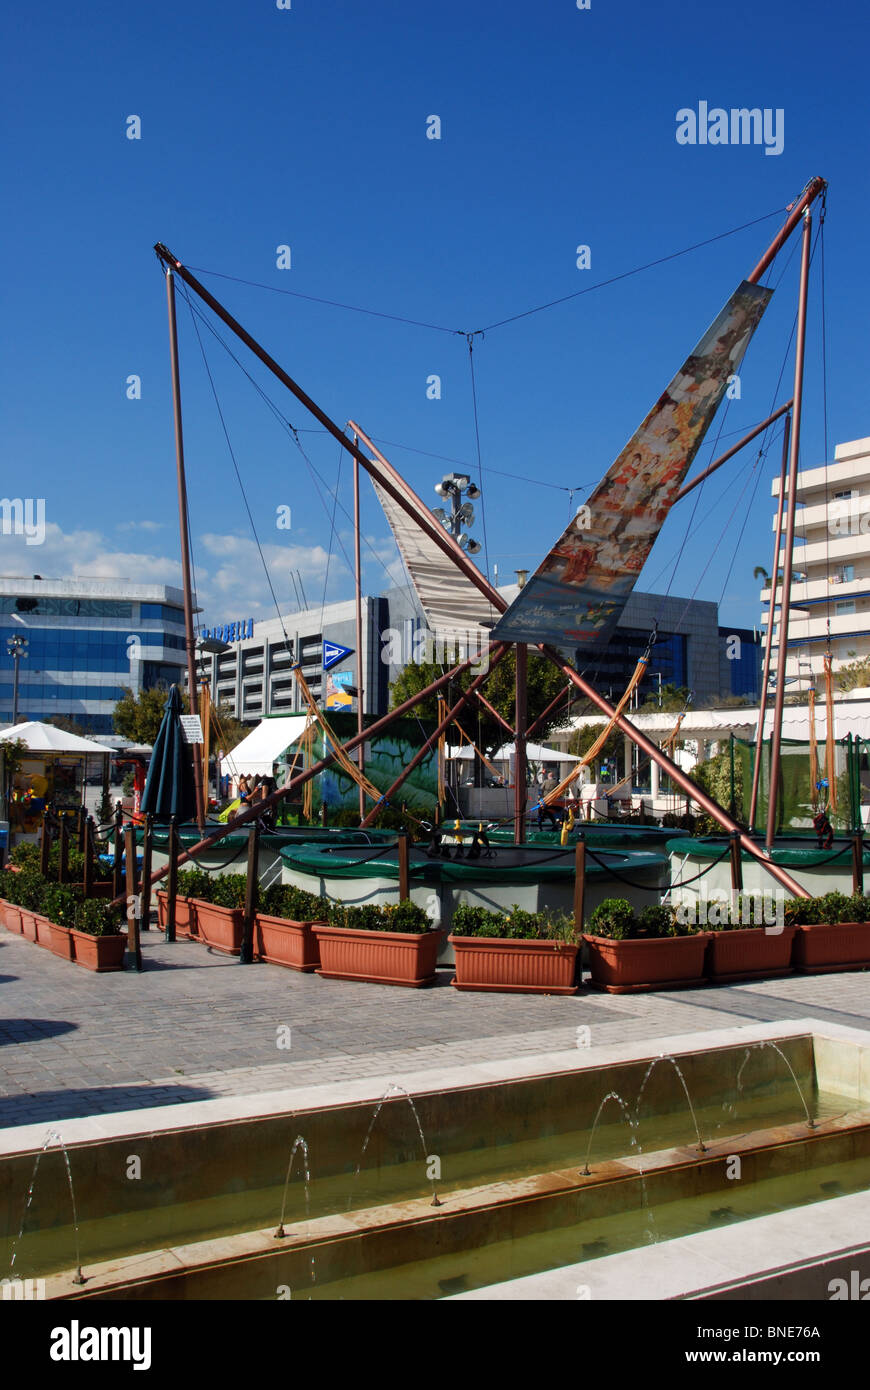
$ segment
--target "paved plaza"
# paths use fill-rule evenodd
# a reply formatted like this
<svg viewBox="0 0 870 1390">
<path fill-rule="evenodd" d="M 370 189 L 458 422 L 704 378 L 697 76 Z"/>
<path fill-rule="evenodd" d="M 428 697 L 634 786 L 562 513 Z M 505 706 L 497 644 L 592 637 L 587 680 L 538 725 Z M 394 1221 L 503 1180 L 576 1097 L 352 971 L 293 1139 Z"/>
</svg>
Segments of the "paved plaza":
<svg viewBox="0 0 870 1390">
<path fill-rule="evenodd" d="M 611 996 L 585 989 L 573 997 L 461 993 L 451 988 L 452 969 L 439 970 L 435 987 L 414 990 L 323 979 L 264 964 L 244 966 L 193 941 L 167 945 L 156 931 L 143 933 L 144 973 L 93 975 L 0 928 L 0 1127 L 58 1122 L 73 1117 L 382 1075 L 469 1062 L 509 1059 L 569 1049 L 582 1042 L 591 1048 L 711 1029 L 812 1017 L 870 1031 L 870 972 L 793 977 L 727 987 L 707 987 L 668 993 Z"/>
</svg>

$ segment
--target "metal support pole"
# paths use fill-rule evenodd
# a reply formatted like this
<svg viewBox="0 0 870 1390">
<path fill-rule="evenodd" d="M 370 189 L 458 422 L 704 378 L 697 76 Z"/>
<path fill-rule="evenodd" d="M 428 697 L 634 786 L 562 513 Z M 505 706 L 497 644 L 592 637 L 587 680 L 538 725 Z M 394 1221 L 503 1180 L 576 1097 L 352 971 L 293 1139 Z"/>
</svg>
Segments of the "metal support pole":
<svg viewBox="0 0 870 1390">
<path fill-rule="evenodd" d="M 399 833 L 397 842 L 398 858 L 399 890 L 399 902 L 410 900 L 409 839 L 407 831 L 403 830 Z"/>
<path fill-rule="evenodd" d="M 527 675 L 528 649 L 525 643 L 517 643 L 515 647 L 516 662 L 515 711 L 516 736 L 515 741 L 515 816 L 514 837 L 516 845 L 524 842 L 526 830 L 526 810 L 528 797 L 526 743 L 527 711 Z"/>
<path fill-rule="evenodd" d="M 146 815 L 143 829 L 142 868 L 140 886 L 141 904 L 140 921 L 142 930 L 150 930 L 151 890 L 152 853 L 153 829 L 151 815 Z"/>
<path fill-rule="evenodd" d="M 137 891 L 135 826 L 131 823 L 126 827 L 125 840 L 125 850 L 126 872 L 128 949 L 126 954 L 132 963 L 127 966 L 141 973 L 142 966 L 141 946 L 139 932 L 139 922 L 140 900 Z"/>
<path fill-rule="evenodd" d="M 249 964 L 254 962 L 253 942 L 254 934 L 254 921 L 258 904 L 258 877 L 259 821 L 253 821 L 249 827 L 246 875 L 246 885 L 243 928 L 239 959 L 240 964 Z"/>
<path fill-rule="evenodd" d="M 40 847 L 40 872 L 43 878 L 47 878 L 49 870 L 49 862 L 51 838 L 50 825 L 50 814 L 46 809 L 43 813 L 42 826 L 42 833 Z"/>
<path fill-rule="evenodd" d="M 491 716 L 504 730 L 513 741 L 515 738 L 515 731 L 511 726 L 499 713 L 490 702 L 486 699 L 481 690 L 477 689 L 476 694 L 477 700 L 487 711 Z"/>
<path fill-rule="evenodd" d="M 364 699 L 362 609 L 361 558 L 359 461 L 354 455 L 353 466 L 355 557 L 355 606 L 357 661 L 357 732 L 361 739 L 357 751 L 357 765 L 361 775 L 364 771 L 365 763 L 364 759 L 365 741 L 361 738 L 364 728 Z M 366 812 L 366 794 L 361 784 L 358 788 L 358 799 L 360 822 L 364 820 Z M 354 435 L 354 443 L 358 448 L 358 436 Z"/>
<path fill-rule="evenodd" d="M 578 935 L 582 932 L 584 926 L 585 908 L 585 890 L 586 848 L 584 835 L 582 830 L 578 833 L 578 837 L 575 849 L 575 879 L 573 907 L 575 930 Z"/>
<path fill-rule="evenodd" d="M 113 898 L 117 900 L 123 897 L 123 872 L 121 846 L 122 842 L 122 811 L 120 805 L 116 809 L 114 817 L 113 842 Z"/>
<path fill-rule="evenodd" d="M 797 485 L 800 443 L 809 274 L 811 247 L 812 217 L 807 209 L 804 217 L 793 392 L 794 405 L 790 449 L 787 520 L 780 615 L 776 686 L 773 722 L 771 734 L 770 782 L 766 837 L 765 842 L 768 850 L 772 849 L 776 828 L 778 789 L 781 764 L 781 743 L 793 561 Z"/>
<path fill-rule="evenodd" d="M 178 831 L 175 819 L 173 816 L 169 824 L 167 838 L 168 865 L 165 939 L 167 943 L 174 943 L 176 939 L 176 908 L 178 864 Z"/>
<path fill-rule="evenodd" d="M 792 409 L 793 401 L 789 400 L 766 419 L 757 425 L 737 443 L 716 459 L 705 469 L 683 486 L 674 499 L 674 503 L 679 502 L 721 466 L 727 462 L 784 414 Z"/>
<path fill-rule="evenodd" d="M 767 699 L 771 659 L 773 627 L 776 602 L 784 504 L 788 463 L 791 426 L 791 416 L 787 415 L 784 426 L 779 493 L 776 518 L 773 566 L 771 581 L 771 594 L 765 643 L 765 649 L 753 764 L 753 776 L 749 815 L 749 828 L 753 831 L 755 824 L 763 747 L 763 735 L 767 706 Z"/>
<path fill-rule="evenodd" d="M 852 839 L 852 861 L 853 895 L 864 895 L 863 856 L 863 829 L 857 829 L 854 833 Z"/>
<path fill-rule="evenodd" d="M 742 891 L 743 886 L 742 862 L 739 835 L 732 831 L 730 839 L 730 858 L 731 884 L 732 890 Z"/>
<path fill-rule="evenodd" d="M 166 277 L 176 454 L 181 550 L 181 560 L 184 600 L 184 613 L 187 659 L 189 707 L 192 715 L 197 713 L 196 653 L 193 620 L 193 604 L 189 542 L 188 502 L 185 473 L 176 315 L 174 273 L 167 266 Z M 203 785 L 203 770 L 200 745 L 195 744 L 192 749 L 198 826 L 202 829 L 205 822 L 205 807 Z"/>
<path fill-rule="evenodd" d="M 83 880 L 83 895 L 86 900 L 91 895 L 93 883 L 94 866 L 93 849 L 93 828 L 89 815 L 85 822 Z"/>
</svg>

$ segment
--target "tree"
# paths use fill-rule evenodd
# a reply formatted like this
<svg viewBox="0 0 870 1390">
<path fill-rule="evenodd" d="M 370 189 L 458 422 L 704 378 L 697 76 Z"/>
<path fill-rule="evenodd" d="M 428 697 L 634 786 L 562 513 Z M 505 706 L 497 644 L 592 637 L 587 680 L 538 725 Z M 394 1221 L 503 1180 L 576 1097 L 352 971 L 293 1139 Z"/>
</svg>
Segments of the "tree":
<svg viewBox="0 0 870 1390">
<path fill-rule="evenodd" d="M 743 760 L 735 755 L 733 762 L 733 798 L 732 794 L 732 761 L 730 745 L 726 744 L 715 756 L 702 763 L 697 763 L 689 774 L 690 778 L 709 796 L 729 812 L 734 819 L 742 819 L 743 794 Z"/>
<path fill-rule="evenodd" d="M 834 677 L 834 682 L 837 688 L 843 692 L 870 685 L 870 655 L 841 667 Z"/>
<path fill-rule="evenodd" d="M 769 587 L 771 580 L 771 578 L 768 572 L 764 566 L 758 565 L 753 569 L 753 579 L 755 580 L 762 579 L 764 587 Z"/>
<path fill-rule="evenodd" d="M 583 757 L 605 728 L 606 724 L 602 722 L 582 727 L 571 734 L 568 744 L 568 752 L 575 756 Z M 593 770 L 596 780 L 598 767 L 601 761 L 614 761 L 623 749 L 624 737 L 619 729 L 615 728 L 611 732 L 594 761 Z"/>
<path fill-rule="evenodd" d="M 660 690 L 656 689 L 650 691 L 645 698 L 641 707 L 644 711 L 660 710 L 664 711 L 681 712 L 685 709 L 690 694 L 686 687 L 677 686 L 673 683 L 664 683 Z"/>
<path fill-rule="evenodd" d="M 141 691 L 137 697 L 130 688 L 122 687 L 123 697 L 116 705 L 113 714 L 114 727 L 116 732 L 133 743 L 153 745 L 162 721 L 168 690 L 165 686 L 160 685 Z M 183 711 L 188 711 L 188 699 L 182 690 L 181 694 Z"/>
<path fill-rule="evenodd" d="M 544 657 L 530 651 L 528 661 L 527 688 L 527 718 L 530 725 L 565 686 L 565 675 Z M 488 701 L 512 728 L 515 723 L 515 692 L 516 666 L 515 647 L 511 649 L 488 678 L 483 690 Z M 459 721 L 484 751 L 490 753 L 510 739 L 505 729 L 475 698 L 459 716 Z M 391 686 L 391 709 L 423 690 L 443 673 L 442 665 L 410 662 Z M 466 690 L 479 673 L 472 668 L 455 679 L 441 692 L 449 703 L 454 703 L 461 692 Z M 567 720 L 566 708 L 562 706 L 535 732 L 534 741 L 541 742 L 555 729 L 563 727 Z M 437 693 L 420 702 L 414 711 L 420 718 L 435 721 L 437 717 Z"/>
<path fill-rule="evenodd" d="M 113 715 L 115 731 L 132 742 L 153 745 L 162 722 L 168 690 L 164 685 L 158 685 L 135 695 L 131 689 L 125 687 L 123 697 L 116 705 Z M 210 708 L 210 746 L 212 750 L 221 749 L 225 755 L 250 733 L 250 728 L 237 719 L 227 705 Z M 181 691 L 183 712 L 189 711 L 189 702 L 185 692 Z"/>
</svg>

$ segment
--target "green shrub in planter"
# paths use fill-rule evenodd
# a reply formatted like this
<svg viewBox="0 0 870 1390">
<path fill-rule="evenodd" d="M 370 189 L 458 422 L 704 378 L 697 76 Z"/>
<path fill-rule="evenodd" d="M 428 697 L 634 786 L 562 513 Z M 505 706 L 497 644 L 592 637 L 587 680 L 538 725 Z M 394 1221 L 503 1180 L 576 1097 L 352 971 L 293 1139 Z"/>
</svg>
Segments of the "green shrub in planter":
<svg viewBox="0 0 870 1390">
<path fill-rule="evenodd" d="M 68 887 L 56 884 L 48 883 L 43 892 L 40 912 L 52 922 L 65 928 L 74 927 L 76 923 L 76 914 L 81 898 Z"/>
<path fill-rule="evenodd" d="M 22 869 L 31 868 L 39 870 L 41 855 L 40 845 L 30 842 L 25 842 L 14 847 L 9 854 L 9 862 Z"/>
<path fill-rule="evenodd" d="M 120 909 L 111 907 L 104 899 L 85 899 L 77 903 L 74 924 L 76 930 L 89 935 L 98 936 L 117 935 L 121 929 L 121 920 Z"/>
<path fill-rule="evenodd" d="M 327 921 L 329 912 L 329 904 L 325 899 L 290 884 L 275 883 L 261 895 L 260 910 L 263 914 L 295 921 Z"/>
<path fill-rule="evenodd" d="M 216 881 L 210 874 L 203 870 L 195 868 L 190 870 L 182 870 L 177 873 L 177 895 L 207 901 L 211 901 L 213 886 Z M 165 879 L 161 886 L 165 891 L 166 885 Z"/>
<path fill-rule="evenodd" d="M 329 926 L 358 930 L 416 934 L 428 931 L 432 926 L 424 910 L 408 899 L 396 904 L 352 906 L 340 903 L 328 904 Z"/>
<path fill-rule="evenodd" d="M 212 880 L 210 902 L 217 906 L 233 909 L 243 909 L 245 905 L 247 878 L 245 873 L 218 875 Z"/>
<path fill-rule="evenodd" d="M 453 914 L 451 930 L 454 935 L 494 939 L 529 940 L 555 940 L 570 942 L 575 941 L 575 929 L 573 920 L 568 914 L 546 910 L 537 913 L 529 912 L 514 904 L 508 913 L 493 912 L 477 905 L 461 904 Z"/>
<path fill-rule="evenodd" d="M 687 924 L 682 924 L 677 920 L 673 908 L 660 904 L 650 904 L 644 907 L 638 919 L 636 935 L 643 937 L 659 938 L 689 934 L 689 928 Z"/>
<path fill-rule="evenodd" d="M 28 911 L 41 913 L 42 898 L 48 881 L 41 876 L 37 869 L 28 867 L 21 870 L 18 874 L 11 876 L 15 880 L 14 887 L 15 896 L 11 900 Z"/>
<path fill-rule="evenodd" d="M 633 908 L 626 899 L 609 898 L 602 901 L 591 913 L 586 923 L 588 934 L 618 940 L 628 939 L 636 934 L 636 920 Z"/>
</svg>

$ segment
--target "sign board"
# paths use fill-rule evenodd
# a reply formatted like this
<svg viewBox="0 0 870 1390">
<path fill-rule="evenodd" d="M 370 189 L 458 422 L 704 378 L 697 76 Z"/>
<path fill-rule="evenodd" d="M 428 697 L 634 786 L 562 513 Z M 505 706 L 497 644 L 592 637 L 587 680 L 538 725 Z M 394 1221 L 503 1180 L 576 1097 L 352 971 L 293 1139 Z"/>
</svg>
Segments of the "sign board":
<svg viewBox="0 0 870 1390">
<path fill-rule="evenodd" d="M 336 686 L 348 686 L 353 684 L 353 671 L 340 671 L 332 674 L 331 679 Z"/>
<path fill-rule="evenodd" d="M 353 650 L 335 643 L 324 641 L 322 655 L 322 669 L 327 672 L 334 666 L 338 664 L 349 656 L 353 654 Z"/>
<path fill-rule="evenodd" d="M 179 717 L 185 742 L 189 744 L 204 744 L 203 732 L 200 717 L 197 715 L 180 715 Z"/>
</svg>

